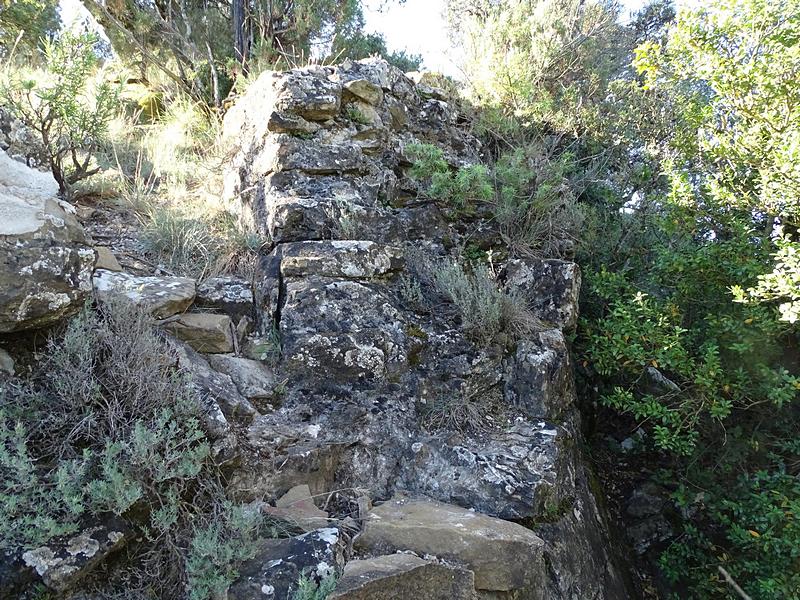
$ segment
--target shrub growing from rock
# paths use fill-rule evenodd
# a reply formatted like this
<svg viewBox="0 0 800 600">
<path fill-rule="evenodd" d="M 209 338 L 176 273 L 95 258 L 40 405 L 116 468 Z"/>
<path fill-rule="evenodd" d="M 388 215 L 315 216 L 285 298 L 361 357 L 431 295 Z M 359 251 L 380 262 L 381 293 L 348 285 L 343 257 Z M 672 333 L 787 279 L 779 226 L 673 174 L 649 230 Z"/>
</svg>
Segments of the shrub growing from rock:
<svg viewBox="0 0 800 600">
<path fill-rule="evenodd" d="M 70 323 L 62 337 L 49 342 L 39 371 L 26 381 L 14 380 L 0 392 L 0 549 L 15 551 L 35 548 L 55 537 L 75 532 L 83 521 L 100 519 L 109 512 L 126 518 L 138 527 L 140 542 L 130 549 L 130 565 L 122 572 L 108 573 L 88 585 L 106 594 L 118 586 L 165 598 L 189 596 L 198 600 L 217 594 L 236 576 L 235 565 L 251 555 L 262 524 L 259 512 L 249 513 L 225 500 L 218 469 L 211 458 L 210 442 L 200 425 L 200 406 L 188 376 L 175 367 L 176 361 L 146 314 L 127 304 L 115 302 L 92 309 L 88 306 Z"/>
<path fill-rule="evenodd" d="M 99 168 L 91 166 L 92 159 L 104 143 L 109 122 L 117 109 L 118 92 L 109 82 L 102 82 L 91 90 L 90 81 L 99 60 L 94 49 L 98 38 L 89 34 L 76 35 L 67 31 L 55 38 L 44 42 L 44 50 L 47 72 L 42 81 L 15 79 L 0 86 L 0 100 L 24 125 L 37 133 L 50 169 L 61 193 L 66 193 L 73 184 L 98 172 Z"/>
</svg>

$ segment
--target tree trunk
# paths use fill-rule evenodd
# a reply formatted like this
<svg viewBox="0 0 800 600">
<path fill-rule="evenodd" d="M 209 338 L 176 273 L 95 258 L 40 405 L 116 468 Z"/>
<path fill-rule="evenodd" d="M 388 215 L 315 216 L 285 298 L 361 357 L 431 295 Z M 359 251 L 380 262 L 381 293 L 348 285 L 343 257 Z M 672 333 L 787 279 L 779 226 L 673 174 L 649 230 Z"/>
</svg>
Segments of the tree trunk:
<svg viewBox="0 0 800 600">
<path fill-rule="evenodd" d="M 234 56 L 237 62 L 242 65 L 242 73 L 246 75 L 247 69 L 247 61 L 249 57 L 249 39 L 245 0 L 232 0 L 232 17 L 234 32 Z"/>
</svg>

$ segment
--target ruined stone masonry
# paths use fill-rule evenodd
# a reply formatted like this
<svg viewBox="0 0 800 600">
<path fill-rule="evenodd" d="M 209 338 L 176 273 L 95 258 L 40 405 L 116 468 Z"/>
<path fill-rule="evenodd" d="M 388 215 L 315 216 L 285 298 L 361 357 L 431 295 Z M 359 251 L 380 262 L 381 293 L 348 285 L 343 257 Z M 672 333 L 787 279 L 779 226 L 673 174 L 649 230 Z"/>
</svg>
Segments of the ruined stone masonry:
<svg viewBox="0 0 800 600">
<path fill-rule="evenodd" d="M 355 541 L 355 567 L 346 566 L 337 598 L 457 598 L 463 592 L 419 588 L 413 595 L 393 595 L 386 590 L 408 584 L 406 571 L 427 568 L 427 563 L 393 562 L 393 552 L 405 552 L 449 566 L 453 590 L 463 590 L 465 568 L 481 598 L 626 598 L 627 592 L 610 552 L 602 517 L 590 492 L 578 450 L 578 420 L 568 346 L 563 333 L 576 325 L 580 272 L 575 264 L 556 260 L 515 260 L 507 265 L 507 286 L 519 288 L 548 328 L 511 348 L 476 348 L 441 310 L 420 311 L 409 305 L 400 288 L 409 276 L 408 253 L 421 250 L 432 258 L 447 255 L 465 235 L 432 203 L 424 199 L 404 172 L 410 165 L 403 148 L 415 141 L 441 147 L 453 167 L 477 162 L 481 147 L 443 92 L 415 82 L 381 60 L 364 60 L 330 68 L 316 67 L 262 75 L 225 117 L 225 133 L 233 147 L 225 200 L 245 220 L 273 241 L 272 252 L 261 261 L 254 292 L 262 334 L 274 324 L 280 333 L 283 354 L 275 377 L 288 382 L 280 407 L 257 414 L 247 428 L 248 446 L 254 450 L 233 480 L 232 491 L 239 499 L 277 498 L 296 485 L 308 485 L 314 498 L 339 489 L 360 490 L 379 505 L 365 517 Z M 479 427 L 460 431 L 430 429 L 426 417 L 437 403 L 467 395 L 498 398 L 506 409 Z"/>
<path fill-rule="evenodd" d="M 228 600 L 285 600 L 291 598 L 301 574 L 318 581 L 339 577 L 333 600 L 451 600 L 455 599 L 612 600 L 631 598 L 580 455 L 580 429 L 567 336 L 577 323 L 580 271 L 573 262 L 514 258 L 495 265 L 501 284 L 523 297 L 545 326 L 521 340 L 479 345 L 470 340 L 448 302 L 420 304 L 408 296 L 419 261 L 455 257 L 469 238 L 493 243 L 491 223 L 454 221 L 408 177 L 407 145 L 418 142 L 438 145 L 453 168 L 477 162 L 482 152 L 456 102 L 422 79 L 416 82 L 379 59 L 261 74 L 228 112 L 223 126 L 230 151 L 224 200 L 229 210 L 271 242 L 261 254 L 253 279 L 218 277 L 201 280 L 124 272 L 111 253 L 97 253 L 49 188 L 25 200 L 0 176 L 0 210 L 20 215 L 18 229 L 0 231 L 5 258 L 0 267 L 0 289 L 0 332 L 37 328 L 77 310 L 92 288 L 97 300 L 120 294 L 150 311 L 170 337 L 176 363 L 191 374 L 216 459 L 230 472 L 228 496 L 297 526 L 303 534 L 265 542 L 228 591 Z M 123 534 L 106 535 L 107 524 L 30 552 L 21 560 L 53 590 L 71 589 L 81 574 L 125 542 Z M 448 416 L 468 404 L 475 407 L 473 422 L 462 424 Z M 69 552 L 79 538 L 92 547 L 85 555 Z"/>
</svg>

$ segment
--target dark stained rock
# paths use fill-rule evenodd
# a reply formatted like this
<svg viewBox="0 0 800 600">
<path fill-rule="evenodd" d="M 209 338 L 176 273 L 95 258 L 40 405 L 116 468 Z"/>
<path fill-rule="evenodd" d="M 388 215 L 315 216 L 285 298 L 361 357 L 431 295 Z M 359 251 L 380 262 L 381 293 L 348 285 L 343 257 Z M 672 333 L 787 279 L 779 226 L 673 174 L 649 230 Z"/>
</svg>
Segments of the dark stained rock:
<svg viewBox="0 0 800 600">
<path fill-rule="evenodd" d="M 231 586 L 226 597 L 230 600 L 269 600 L 290 599 L 297 588 L 299 578 L 304 576 L 318 583 L 325 578 L 338 575 L 344 563 L 344 541 L 336 528 L 322 528 L 293 538 L 264 540 L 256 556 L 239 568 L 239 578 Z"/>
<path fill-rule="evenodd" d="M 506 401 L 522 410 L 525 414 L 534 419 L 560 419 L 564 413 L 574 410 L 574 398 L 571 360 L 565 338 L 560 330 L 554 329 L 532 334 L 531 338 L 519 342 L 514 356 L 506 361 L 506 373 L 504 394 Z"/>
<path fill-rule="evenodd" d="M 47 544 L 28 551 L 22 554 L 22 561 L 29 567 L 34 569 L 45 585 L 56 592 L 62 592 L 72 587 L 110 554 L 123 546 L 132 534 L 131 529 L 119 518 L 109 518 L 103 522 L 83 528 L 78 534 L 52 540 Z"/>
<path fill-rule="evenodd" d="M 194 306 L 200 309 L 209 310 L 226 314 L 237 324 L 243 316 L 254 317 L 254 299 L 252 285 L 249 281 L 241 278 L 229 276 L 218 276 L 209 278 L 197 285 L 197 291 Z"/>
<path fill-rule="evenodd" d="M 539 318 L 555 327 L 571 331 L 577 325 L 581 276 L 579 267 L 576 263 L 554 259 L 511 259 L 506 266 L 506 283 L 509 288 L 519 290 L 528 300 Z"/>
</svg>

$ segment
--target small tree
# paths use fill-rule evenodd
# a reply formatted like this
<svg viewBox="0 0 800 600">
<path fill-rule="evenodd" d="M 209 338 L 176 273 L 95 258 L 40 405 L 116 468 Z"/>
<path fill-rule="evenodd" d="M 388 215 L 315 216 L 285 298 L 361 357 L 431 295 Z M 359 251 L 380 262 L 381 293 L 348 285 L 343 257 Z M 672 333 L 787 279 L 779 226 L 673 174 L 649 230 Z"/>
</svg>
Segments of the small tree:
<svg viewBox="0 0 800 600">
<path fill-rule="evenodd" d="M 41 81 L 13 79 L 0 86 L 0 104 L 5 104 L 12 114 L 40 136 L 43 153 L 62 194 L 66 193 L 73 184 L 98 172 L 99 168 L 91 166 L 91 160 L 104 143 L 108 124 L 114 112 L 118 97 L 118 90 L 105 81 L 90 90 L 89 79 L 97 66 L 98 58 L 94 51 L 97 40 L 95 35 L 64 32 L 59 37 L 43 42 L 47 69 L 46 77 Z"/>
</svg>

